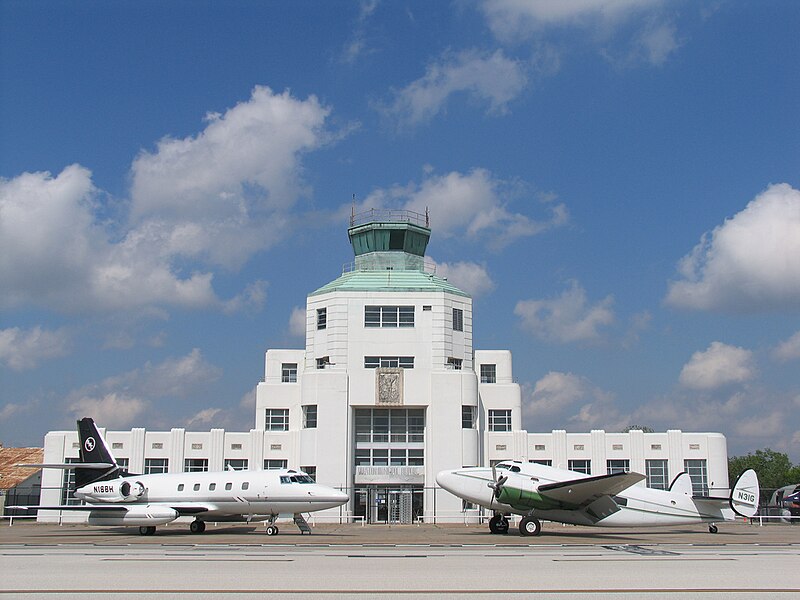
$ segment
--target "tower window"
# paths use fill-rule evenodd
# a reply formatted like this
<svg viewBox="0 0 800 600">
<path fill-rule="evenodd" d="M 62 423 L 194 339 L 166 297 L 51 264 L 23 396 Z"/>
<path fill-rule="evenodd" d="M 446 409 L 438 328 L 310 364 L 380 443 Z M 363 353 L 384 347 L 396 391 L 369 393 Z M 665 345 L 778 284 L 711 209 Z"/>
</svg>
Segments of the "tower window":
<svg viewBox="0 0 800 600">
<path fill-rule="evenodd" d="M 270 431 L 288 431 L 289 427 L 289 409 L 269 408 L 265 410 L 265 430 Z"/>
<path fill-rule="evenodd" d="M 511 418 L 511 409 L 494 410 L 490 409 L 488 412 L 489 426 L 489 431 L 500 432 L 512 431 Z"/>
<path fill-rule="evenodd" d="M 327 308 L 321 308 L 317 310 L 317 329 L 319 330 L 326 329 L 327 321 Z"/>
<path fill-rule="evenodd" d="M 462 429 L 474 429 L 476 422 L 476 411 L 474 406 L 462 405 Z"/>
<path fill-rule="evenodd" d="M 449 357 L 447 360 L 447 367 L 454 370 L 461 370 L 462 368 L 463 360 L 459 358 Z"/>
<path fill-rule="evenodd" d="M 480 383 L 496 383 L 496 364 L 480 364 Z"/>
<path fill-rule="evenodd" d="M 454 308 L 453 311 L 453 331 L 463 331 L 463 310 Z"/>
<path fill-rule="evenodd" d="M 303 428 L 317 428 L 317 405 L 302 405 L 303 417 Z"/>
<path fill-rule="evenodd" d="M 282 383 L 297 383 L 297 363 L 282 363 L 281 372 L 282 370 L 281 379 Z"/>
<path fill-rule="evenodd" d="M 414 368 L 414 357 L 390 357 L 364 356 L 364 367 L 368 369 L 381 368 L 402 368 L 407 369 Z"/>
<path fill-rule="evenodd" d="M 369 305 L 365 307 L 365 327 L 378 327 L 385 328 L 408 327 L 414 327 L 414 306 L 381 306 Z"/>
</svg>

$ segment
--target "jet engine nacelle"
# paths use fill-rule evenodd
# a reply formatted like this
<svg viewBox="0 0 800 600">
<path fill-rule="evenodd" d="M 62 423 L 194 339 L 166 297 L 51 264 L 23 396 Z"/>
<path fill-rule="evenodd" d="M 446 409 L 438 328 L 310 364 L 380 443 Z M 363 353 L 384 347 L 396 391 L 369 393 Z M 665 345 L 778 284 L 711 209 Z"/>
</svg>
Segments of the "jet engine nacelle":
<svg viewBox="0 0 800 600">
<path fill-rule="evenodd" d="M 145 492 L 145 487 L 141 482 L 133 480 L 117 479 L 108 481 L 101 481 L 89 484 L 76 491 L 76 497 L 92 502 L 106 502 L 113 503 L 134 501 L 142 496 Z"/>
<path fill-rule="evenodd" d="M 161 506 L 141 505 L 143 506 L 120 507 L 119 511 L 99 510 L 94 510 L 89 513 L 87 524 L 97 526 L 153 526 L 168 523 L 176 519 L 178 515 L 177 510 L 167 507 Z"/>
</svg>

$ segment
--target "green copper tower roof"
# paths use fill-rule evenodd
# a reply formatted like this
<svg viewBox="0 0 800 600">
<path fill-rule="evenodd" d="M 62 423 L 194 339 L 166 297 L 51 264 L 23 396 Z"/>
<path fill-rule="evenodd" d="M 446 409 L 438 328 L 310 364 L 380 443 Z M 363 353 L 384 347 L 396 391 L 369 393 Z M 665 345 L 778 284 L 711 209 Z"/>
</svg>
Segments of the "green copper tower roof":
<svg viewBox="0 0 800 600">
<path fill-rule="evenodd" d="M 346 267 L 340 277 L 311 293 L 311 296 L 337 291 L 415 291 L 446 292 L 469 297 L 466 293 L 451 284 L 445 279 L 435 275 L 432 268 L 426 268 L 424 257 L 431 231 L 427 212 L 423 214 L 402 210 L 374 210 L 352 215 L 348 235 L 355 254 L 355 263 Z"/>
</svg>

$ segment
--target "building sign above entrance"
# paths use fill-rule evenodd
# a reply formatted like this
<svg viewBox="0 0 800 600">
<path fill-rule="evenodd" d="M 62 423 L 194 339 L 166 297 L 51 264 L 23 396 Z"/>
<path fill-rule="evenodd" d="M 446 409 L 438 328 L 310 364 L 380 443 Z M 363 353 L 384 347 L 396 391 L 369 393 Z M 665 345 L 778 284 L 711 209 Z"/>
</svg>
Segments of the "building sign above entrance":
<svg viewBox="0 0 800 600">
<path fill-rule="evenodd" d="M 424 467 L 392 466 L 356 466 L 355 479 L 355 484 L 384 483 L 424 483 Z"/>
</svg>

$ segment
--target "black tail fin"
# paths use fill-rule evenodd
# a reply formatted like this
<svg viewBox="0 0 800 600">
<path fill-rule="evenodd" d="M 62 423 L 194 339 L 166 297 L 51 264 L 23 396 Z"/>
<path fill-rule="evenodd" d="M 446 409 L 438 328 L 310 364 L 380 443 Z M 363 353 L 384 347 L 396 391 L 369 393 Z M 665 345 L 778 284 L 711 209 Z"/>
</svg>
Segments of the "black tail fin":
<svg viewBox="0 0 800 600">
<path fill-rule="evenodd" d="M 75 479 L 76 489 L 97 481 L 102 481 L 116 478 L 121 470 L 104 439 L 100 434 L 92 418 L 86 417 L 77 422 L 79 442 L 80 463 L 105 463 L 112 465 L 106 470 L 99 470 L 95 468 L 75 467 Z"/>
</svg>

